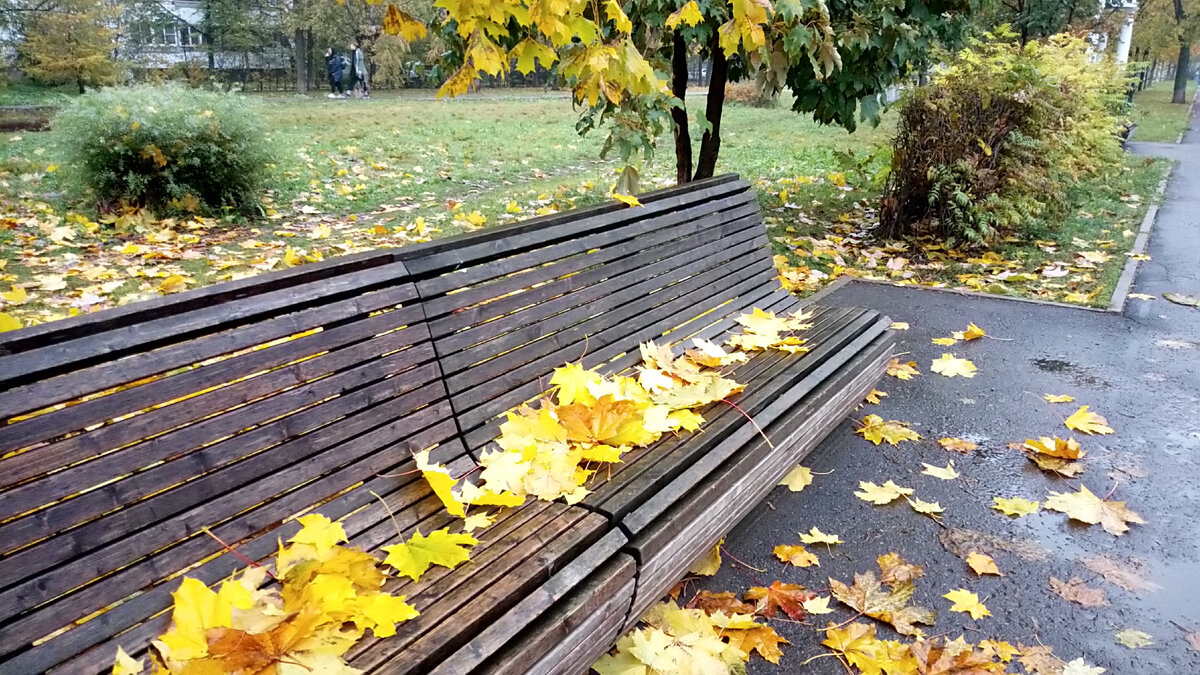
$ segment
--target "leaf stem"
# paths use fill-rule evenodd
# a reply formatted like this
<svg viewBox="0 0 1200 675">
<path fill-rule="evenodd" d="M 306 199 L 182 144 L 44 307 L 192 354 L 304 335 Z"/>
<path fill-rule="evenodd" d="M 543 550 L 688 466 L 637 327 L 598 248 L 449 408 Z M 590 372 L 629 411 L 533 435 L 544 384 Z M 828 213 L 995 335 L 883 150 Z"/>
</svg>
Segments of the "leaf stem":
<svg viewBox="0 0 1200 675">
<path fill-rule="evenodd" d="M 224 547 L 225 550 L 233 554 L 251 566 L 256 567 L 263 568 L 268 576 L 277 581 L 277 578 L 270 570 L 257 562 L 247 557 L 238 551 L 232 546 L 213 533 L 207 526 L 201 528 L 201 531 L 211 537 Z"/>
<path fill-rule="evenodd" d="M 758 424 L 752 417 L 736 404 L 725 398 L 720 400 L 731 406 L 745 417 L 754 427 L 762 437 L 763 437 L 769 448 L 774 449 L 776 448 Z"/>
<path fill-rule="evenodd" d="M 725 547 L 719 545 L 719 549 L 734 562 L 741 565 L 746 568 L 761 573 L 766 573 L 766 570 L 753 567 L 729 553 Z"/>
</svg>

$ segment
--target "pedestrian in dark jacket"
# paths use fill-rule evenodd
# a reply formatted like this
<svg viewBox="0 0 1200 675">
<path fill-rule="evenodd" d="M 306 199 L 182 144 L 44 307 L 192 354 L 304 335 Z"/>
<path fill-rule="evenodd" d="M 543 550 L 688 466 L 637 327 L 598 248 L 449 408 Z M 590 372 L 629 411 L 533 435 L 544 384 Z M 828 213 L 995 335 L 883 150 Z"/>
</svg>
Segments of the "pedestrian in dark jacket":
<svg viewBox="0 0 1200 675">
<path fill-rule="evenodd" d="M 362 98 L 369 98 L 368 72 L 363 51 L 359 47 L 356 42 L 351 42 L 349 46 L 351 55 L 351 84 L 349 88 L 352 91 L 357 86 L 361 88 Z"/>
<path fill-rule="evenodd" d="M 344 57 L 336 53 L 332 48 L 328 48 L 325 55 L 327 71 L 330 87 L 330 92 L 329 97 L 333 97 L 344 96 L 344 91 L 342 86 L 344 66 Z"/>
</svg>

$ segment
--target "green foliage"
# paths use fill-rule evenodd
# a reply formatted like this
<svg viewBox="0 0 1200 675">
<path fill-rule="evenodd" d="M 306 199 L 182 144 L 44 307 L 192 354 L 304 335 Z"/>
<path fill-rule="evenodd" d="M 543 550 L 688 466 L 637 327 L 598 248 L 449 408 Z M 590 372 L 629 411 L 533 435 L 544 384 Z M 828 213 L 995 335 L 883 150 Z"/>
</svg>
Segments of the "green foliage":
<svg viewBox="0 0 1200 675">
<path fill-rule="evenodd" d="M 53 130 L 62 149 L 65 165 L 70 167 L 75 178 L 93 191 L 103 206 L 130 205 L 161 211 L 213 212 L 223 208 L 245 213 L 256 209 L 267 163 L 271 161 L 264 125 L 255 110 L 237 95 L 182 87 L 174 84 L 165 86 L 142 85 L 91 92 L 74 100 L 54 119 Z"/>
<path fill-rule="evenodd" d="M 892 171 L 886 185 L 880 220 L 891 236 L 934 228 L 951 241 L 992 242 L 1005 234 L 1029 232 L 1042 219 L 1061 215 L 1068 188 L 1083 177 L 1096 176 L 1119 167 L 1120 147 L 1117 135 L 1126 82 L 1109 63 L 1090 63 L 1086 41 L 1065 35 L 1020 46 L 1008 31 L 976 41 L 936 74 L 931 85 L 912 91 L 904 100 L 894 145 Z"/>
</svg>

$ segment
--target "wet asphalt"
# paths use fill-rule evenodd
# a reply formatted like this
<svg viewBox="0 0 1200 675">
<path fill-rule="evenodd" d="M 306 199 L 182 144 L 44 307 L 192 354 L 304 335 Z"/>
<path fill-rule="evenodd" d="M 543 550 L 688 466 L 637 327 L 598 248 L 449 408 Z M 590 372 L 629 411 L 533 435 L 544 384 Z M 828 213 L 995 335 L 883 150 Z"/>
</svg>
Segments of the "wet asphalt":
<svg viewBox="0 0 1200 675">
<path fill-rule="evenodd" d="M 1184 634 L 1200 630 L 1200 310 L 1166 302 L 1163 291 L 1200 296 L 1200 128 L 1198 124 L 1181 145 L 1130 144 L 1133 153 L 1169 156 L 1177 161 L 1149 245 L 1150 260 L 1141 263 L 1133 290 L 1154 300 L 1130 299 L 1120 314 L 854 281 L 825 297 L 825 304 L 876 308 L 912 327 L 898 333 L 904 360 L 915 360 L 922 375 L 907 382 L 886 376 L 878 388 L 889 393 L 880 405 L 864 405 L 854 416 L 873 414 L 910 423 L 924 438 L 895 447 L 875 446 L 854 434 L 855 424 L 847 419 L 802 462 L 820 475 L 799 494 L 779 486 L 728 535 L 724 545 L 728 554 L 719 572 L 688 590 L 743 591 L 779 580 L 827 593 L 829 577 L 851 584 L 855 573 L 878 570 L 875 557 L 892 551 L 925 568 L 913 602 L 938 611 L 938 621 L 926 634 L 1049 645 L 1066 662 L 1079 657 L 1114 674 L 1200 673 L 1200 652 L 1190 649 Z M 1082 484 L 1098 495 L 1124 501 L 1148 522 L 1119 537 L 1047 510 L 1015 520 L 989 508 L 993 497 L 1022 497 L 1043 503 L 1051 491 L 1075 492 Z M 846 673 L 835 659 L 805 660 L 824 651 L 818 627 L 851 619 L 854 613 L 840 605 L 836 612 L 800 623 L 770 622 L 790 642 L 778 667 L 753 657 L 749 673 Z M 1007 445 L 1037 436 L 1076 437 L 1087 451 L 1085 472 L 1071 479 L 1045 474 Z M 992 551 L 1003 577 L 977 577 L 938 538 L 962 530 L 981 532 L 1017 545 L 1019 552 Z M 900 502 L 878 507 L 853 497 L 860 480 L 881 484 L 890 479 L 945 508 L 942 526 Z M 787 567 L 771 554 L 777 544 L 799 544 L 798 534 L 814 526 L 843 538 L 844 545 L 807 547 L 818 555 L 821 567 Z M 1141 571 L 1161 590 L 1130 592 L 1106 581 L 1079 561 L 1102 554 Z M 1051 576 L 1065 581 L 1075 576 L 1106 593 L 1107 606 L 1083 608 L 1049 591 Z M 1081 404 L 1106 417 L 1115 435 L 1087 436 L 1067 430 L 1062 421 Z M 976 620 L 952 611 L 942 595 L 959 587 L 976 592 L 993 615 Z M 930 372 L 930 362 L 946 351 L 973 361 L 980 371 L 973 379 L 947 378 Z M 945 348 L 929 341 L 964 328 L 974 321 L 993 337 Z M 1113 634 L 1127 628 L 1148 632 L 1155 644 L 1138 650 L 1119 645 Z M 921 474 L 923 462 L 943 467 L 952 459 L 961 477 L 951 482 Z M 980 445 L 970 456 L 947 451 L 935 441 L 953 435 Z M 1044 394 L 1071 394 L 1075 403 L 1049 404 L 1040 398 Z M 881 623 L 880 637 L 901 638 Z M 759 571 L 731 562 L 730 555 Z"/>
</svg>

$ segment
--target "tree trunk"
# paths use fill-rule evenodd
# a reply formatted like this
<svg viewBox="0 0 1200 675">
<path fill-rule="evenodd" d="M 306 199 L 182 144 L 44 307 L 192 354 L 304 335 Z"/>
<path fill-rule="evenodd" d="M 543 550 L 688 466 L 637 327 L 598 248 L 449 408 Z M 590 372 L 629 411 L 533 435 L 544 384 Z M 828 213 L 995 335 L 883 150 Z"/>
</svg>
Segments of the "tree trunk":
<svg viewBox="0 0 1200 675">
<path fill-rule="evenodd" d="M 672 94 L 681 101 L 681 106 L 670 110 L 674 126 L 674 133 L 677 175 L 677 184 L 683 184 L 692 181 L 693 160 L 688 118 L 686 107 L 682 105 L 685 99 L 689 76 L 686 45 L 682 35 L 677 29 L 673 35 L 672 58 Z"/>
<path fill-rule="evenodd" d="M 307 94 L 308 90 L 306 35 L 303 29 L 297 28 L 294 33 L 294 58 L 296 82 L 296 92 L 299 94 Z"/>
<path fill-rule="evenodd" d="M 724 52 L 719 43 L 718 35 L 714 33 L 711 46 L 712 56 L 711 74 L 706 105 L 706 118 L 710 126 L 702 138 L 699 157 L 694 180 L 713 177 L 720 146 L 720 127 L 728 73 L 728 63 Z"/>
<path fill-rule="evenodd" d="M 1185 104 L 1188 102 L 1186 92 L 1188 81 L 1189 64 L 1190 54 L 1190 45 L 1181 42 L 1178 61 L 1175 71 L 1173 96 L 1172 103 Z"/>
</svg>

